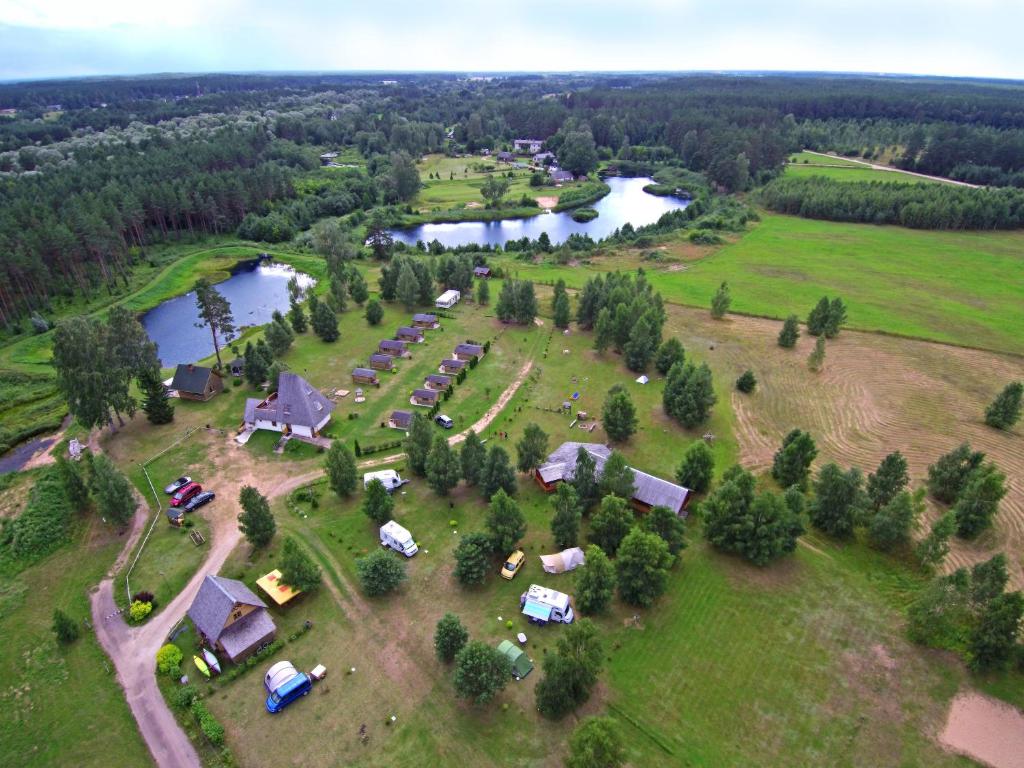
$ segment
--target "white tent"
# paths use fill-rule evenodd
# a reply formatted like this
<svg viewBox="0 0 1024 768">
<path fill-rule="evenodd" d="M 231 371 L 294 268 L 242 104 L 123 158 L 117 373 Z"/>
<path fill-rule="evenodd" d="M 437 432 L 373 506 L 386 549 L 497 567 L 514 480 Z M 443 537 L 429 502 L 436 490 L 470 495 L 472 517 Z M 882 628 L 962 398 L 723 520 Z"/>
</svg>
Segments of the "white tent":
<svg viewBox="0 0 1024 768">
<path fill-rule="evenodd" d="M 640 384 L 647 384 L 649 381 L 649 377 L 646 375 L 642 375 L 634 380 Z"/>
<path fill-rule="evenodd" d="M 540 558 L 545 572 L 551 573 L 555 574 L 573 570 L 577 567 L 585 562 L 584 554 L 582 549 L 578 547 L 574 547 L 552 555 L 541 555 Z"/>
</svg>

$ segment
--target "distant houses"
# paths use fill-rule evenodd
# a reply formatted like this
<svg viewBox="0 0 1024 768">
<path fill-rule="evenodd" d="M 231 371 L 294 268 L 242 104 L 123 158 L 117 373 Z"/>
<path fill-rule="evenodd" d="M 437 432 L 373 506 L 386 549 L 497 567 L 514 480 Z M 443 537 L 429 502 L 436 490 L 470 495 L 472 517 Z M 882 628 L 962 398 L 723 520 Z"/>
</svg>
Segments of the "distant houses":
<svg viewBox="0 0 1024 768">
<path fill-rule="evenodd" d="M 475 266 L 474 269 L 474 277 L 481 278 L 489 278 L 491 275 L 491 269 L 487 266 Z"/>
<path fill-rule="evenodd" d="M 337 152 L 327 152 L 320 155 L 319 158 L 322 166 L 328 166 L 332 165 L 339 155 Z"/>
<path fill-rule="evenodd" d="M 181 399 L 200 401 L 208 401 L 223 390 L 223 382 L 221 377 L 210 368 L 191 364 L 178 364 L 169 388 L 176 391 Z"/>
<path fill-rule="evenodd" d="M 543 140 L 537 139 L 515 139 L 513 143 L 515 153 L 534 155 L 541 151 L 543 144 Z"/>
<path fill-rule="evenodd" d="M 556 183 L 565 183 L 573 181 L 574 177 L 571 172 L 560 169 L 552 169 L 549 173 L 551 180 Z"/>
<path fill-rule="evenodd" d="M 546 164 L 551 164 L 555 162 L 555 155 L 551 152 L 541 152 L 534 155 L 532 159 L 533 164 L 539 166 L 543 166 Z"/>
<path fill-rule="evenodd" d="M 544 463 L 536 469 L 534 475 L 537 482 L 546 492 L 553 492 L 559 482 L 573 479 L 579 449 L 584 448 L 595 462 L 595 473 L 599 478 L 611 451 L 606 445 L 594 443 L 565 442 L 547 457 Z M 632 468 L 635 490 L 631 502 L 634 508 L 645 513 L 655 506 L 664 506 L 681 516 L 685 514 L 685 509 L 692 492 L 687 488 Z"/>
<path fill-rule="evenodd" d="M 497 153 L 496 158 L 498 162 L 507 163 L 513 163 L 515 159 L 513 154 L 509 152 L 505 151 L 501 151 Z"/>
<path fill-rule="evenodd" d="M 394 357 L 411 357 L 406 342 L 392 339 L 380 340 L 378 347 L 378 353 L 388 355 Z"/>
<path fill-rule="evenodd" d="M 279 375 L 277 391 L 261 401 L 251 397 L 246 401 L 243 423 L 246 430 L 264 429 L 307 438 L 317 437 L 330 418 L 335 405 L 298 374 L 283 372 Z"/>
</svg>

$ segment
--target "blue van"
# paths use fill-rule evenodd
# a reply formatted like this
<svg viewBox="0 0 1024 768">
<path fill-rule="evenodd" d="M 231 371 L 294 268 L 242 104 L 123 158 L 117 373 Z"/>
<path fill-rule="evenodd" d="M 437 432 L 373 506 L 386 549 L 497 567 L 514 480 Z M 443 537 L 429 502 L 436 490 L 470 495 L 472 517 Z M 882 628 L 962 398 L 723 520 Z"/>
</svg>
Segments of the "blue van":
<svg viewBox="0 0 1024 768">
<path fill-rule="evenodd" d="M 306 673 L 299 673 L 278 687 L 275 691 L 271 692 L 266 701 L 266 708 L 269 713 L 275 713 L 279 712 L 288 705 L 300 697 L 308 694 L 312 688 L 312 681 Z"/>
</svg>

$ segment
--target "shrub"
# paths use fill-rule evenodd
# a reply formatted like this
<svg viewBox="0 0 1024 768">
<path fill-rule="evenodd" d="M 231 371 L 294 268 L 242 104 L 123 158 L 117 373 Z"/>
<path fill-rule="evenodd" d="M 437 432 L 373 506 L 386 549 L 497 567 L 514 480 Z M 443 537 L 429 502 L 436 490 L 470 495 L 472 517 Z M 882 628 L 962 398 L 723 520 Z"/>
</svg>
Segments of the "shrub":
<svg viewBox="0 0 1024 768">
<path fill-rule="evenodd" d="M 172 704 L 180 709 L 189 709 L 200 693 L 194 685 L 188 684 L 175 689 L 171 695 L 171 700 Z"/>
<path fill-rule="evenodd" d="M 52 629 L 58 641 L 63 644 L 68 644 L 76 640 L 79 636 L 79 628 L 72 618 L 60 609 L 55 609 L 53 616 L 53 620 Z"/>
<path fill-rule="evenodd" d="M 135 600 L 131 605 L 129 609 L 129 618 L 132 623 L 140 623 L 152 612 L 152 603 Z"/>
<path fill-rule="evenodd" d="M 168 643 L 161 647 L 156 654 L 157 671 L 163 674 L 171 676 L 176 676 L 179 670 L 183 655 L 182 651 L 176 645 Z"/>
<path fill-rule="evenodd" d="M 757 382 L 756 378 L 753 372 L 748 369 L 736 380 L 735 385 L 737 390 L 743 393 L 749 394 L 755 390 Z"/>
<path fill-rule="evenodd" d="M 222 745 L 224 741 L 224 728 L 209 711 L 201 700 L 195 699 L 191 704 L 190 708 L 193 715 L 199 724 L 202 731 L 207 738 L 213 745 L 218 746 Z"/>
</svg>

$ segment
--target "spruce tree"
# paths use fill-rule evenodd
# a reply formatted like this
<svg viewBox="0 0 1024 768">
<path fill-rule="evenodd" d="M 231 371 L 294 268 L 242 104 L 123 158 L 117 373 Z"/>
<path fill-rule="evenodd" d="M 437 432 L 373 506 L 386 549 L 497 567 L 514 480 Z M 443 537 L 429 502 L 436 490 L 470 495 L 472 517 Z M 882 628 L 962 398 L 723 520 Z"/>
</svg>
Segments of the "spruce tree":
<svg viewBox="0 0 1024 768">
<path fill-rule="evenodd" d="M 481 279 L 477 281 L 475 294 L 477 303 L 482 306 L 488 306 L 490 299 L 490 293 L 488 281 L 485 279 Z"/>
<path fill-rule="evenodd" d="M 596 470 L 596 463 L 594 459 L 585 447 L 581 446 L 578 450 L 571 484 L 576 492 L 580 503 L 581 512 L 585 513 L 598 500 L 600 493 Z"/>
<path fill-rule="evenodd" d="M 1022 397 L 1024 397 L 1024 383 L 1017 381 L 1007 385 L 985 411 L 985 423 L 995 429 L 1008 430 L 1012 428 L 1020 418 L 1022 409 Z"/>
<path fill-rule="evenodd" d="M 510 496 L 515 496 L 517 489 L 515 474 L 506 451 L 500 445 L 493 445 L 488 451 L 480 481 L 481 489 L 485 499 L 490 500 L 498 491 L 503 490 Z"/>
<path fill-rule="evenodd" d="M 267 380 L 269 369 L 269 363 L 251 342 L 246 343 L 244 358 L 244 375 L 247 382 L 254 388 L 258 388 Z"/>
<path fill-rule="evenodd" d="M 170 423 L 174 417 L 174 407 L 171 403 L 167 393 L 167 389 L 161 379 L 159 369 L 154 367 L 143 370 L 138 377 L 138 384 L 143 396 L 142 410 L 147 414 L 147 418 L 151 423 L 156 425 Z"/>
<path fill-rule="evenodd" d="M 435 652 L 439 660 L 445 663 L 452 663 L 458 653 L 468 641 L 469 634 L 456 614 L 448 612 L 438 622 L 435 629 L 434 642 Z"/>
<path fill-rule="evenodd" d="M 657 371 L 663 375 L 666 375 L 675 363 L 683 363 L 685 359 L 685 351 L 678 339 L 674 337 L 670 337 L 663 342 L 659 348 L 655 357 L 655 367 Z"/>
<path fill-rule="evenodd" d="M 820 334 L 816 340 L 815 345 L 807 360 L 807 366 L 809 370 L 816 373 L 822 370 L 824 363 L 826 352 L 825 336 Z"/>
<path fill-rule="evenodd" d="M 517 469 L 521 472 L 528 473 L 535 469 L 542 464 L 548 453 L 549 436 L 537 424 L 532 422 L 524 428 L 523 437 L 516 443 L 517 461 Z"/>
<path fill-rule="evenodd" d="M 288 313 L 288 320 L 294 333 L 299 334 L 305 333 L 308 328 L 308 320 L 305 312 L 297 300 L 293 299 L 290 303 L 290 307 Z"/>
<path fill-rule="evenodd" d="M 624 455 L 617 451 L 612 451 L 605 463 L 602 471 L 599 486 L 602 494 L 613 494 L 624 500 L 631 500 L 635 492 L 635 475 L 627 463 Z"/>
<path fill-rule="evenodd" d="M 923 489 L 918 493 L 912 494 L 904 489 L 888 500 L 886 504 L 873 513 L 868 524 L 868 541 L 874 548 L 884 551 L 889 551 L 909 543 L 912 531 L 916 526 L 917 520 L 923 508 Z"/>
<path fill-rule="evenodd" d="M 644 515 L 641 521 L 641 528 L 659 536 L 666 542 L 672 555 L 676 555 L 686 546 L 685 535 L 685 524 L 682 518 L 674 511 L 664 506 L 654 506 L 649 512 Z"/>
<path fill-rule="evenodd" d="M 809 314 L 806 322 L 808 335 L 819 336 L 823 334 L 828 326 L 830 314 L 830 303 L 828 297 L 823 296 Z"/>
<path fill-rule="evenodd" d="M 717 400 L 713 387 L 711 371 L 705 362 L 698 367 L 691 362 L 675 364 L 669 372 L 663 394 L 663 406 L 667 414 L 687 428 L 694 428 L 705 422 L 711 414 L 711 409 Z"/>
<path fill-rule="evenodd" d="M 288 326 L 280 312 L 274 311 L 272 322 L 267 325 L 265 330 L 264 335 L 274 357 L 280 357 L 289 349 L 294 340 L 294 334 L 289 326 Z"/>
<path fill-rule="evenodd" d="M 656 352 L 658 342 L 654 325 L 648 315 L 644 314 L 632 325 L 628 340 L 623 348 L 624 360 L 628 369 L 634 372 L 644 372 Z"/>
<path fill-rule="evenodd" d="M 564 292 L 555 296 L 553 310 L 553 321 L 555 326 L 559 328 L 565 329 L 569 327 L 571 320 L 571 310 L 570 301 L 568 295 Z"/>
<path fill-rule="evenodd" d="M 80 635 L 80 631 L 76 622 L 62 610 L 58 608 L 54 610 L 53 617 L 52 630 L 58 641 L 63 644 L 69 644 L 77 640 Z"/>
<path fill-rule="evenodd" d="M 676 472 L 676 479 L 683 486 L 697 493 L 703 493 L 708 490 L 713 476 L 714 464 L 714 454 L 711 448 L 702 439 L 691 443 L 686 450 L 682 462 Z"/>
<path fill-rule="evenodd" d="M 969 639 L 968 646 L 971 668 L 976 671 L 985 671 L 1002 668 L 1011 657 L 1017 644 L 1022 618 L 1024 618 L 1024 595 L 1018 591 L 998 595 L 985 606 Z"/>
<path fill-rule="evenodd" d="M 887 455 L 881 462 L 876 472 L 869 474 L 867 480 L 866 492 L 875 510 L 881 509 L 907 488 L 909 481 L 908 465 L 906 460 L 898 450 Z"/>
<path fill-rule="evenodd" d="M 594 349 L 599 353 L 603 353 L 611 343 L 613 339 L 613 321 L 611 312 L 608 307 L 604 307 L 598 313 L 594 327 Z"/>
<path fill-rule="evenodd" d="M 737 379 L 735 383 L 736 389 L 741 392 L 747 394 L 754 392 L 757 382 L 756 376 L 752 371 L 748 369 L 741 374 Z"/>
<path fill-rule="evenodd" d="M 322 576 L 320 568 L 301 545 L 292 536 L 286 536 L 283 542 L 278 565 L 281 572 L 280 583 L 304 592 L 312 592 L 320 586 Z"/>
<path fill-rule="evenodd" d="M 68 460 L 62 453 L 58 453 L 56 460 L 56 467 L 61 480 L 64 492 L 73 510 L 78 511 L 84 511 L 90 504 L 89 488 L 80 464 Z"/>
<path fill-rule="evenodd" d="M 490 560 L 492 549 L 492 539 L 484 532 L 475 532 L 462 536 L 453 553 L 456 563 L 453 575 L 463 586 L 472 586 L 482 584 L 492 569 Z"/>
<path fill-rule="evenodd" d="M 933 464 L 928 467 L 927 486 L 930 494 L 939 501 L 948 504 L 952 504 L 966 485 L 971 474 L 984 462 L 985 453 L 973 451 L 966 442 L 941 457 Z"/>
<path fill-rule="evenodd" d="M 93 458 L 90 482 L 92 495 L 97 509 L 104 518 L 109 518 L 115 523 L 122 526 L 127 525 L 136 510 L 136 498 L 127 479 L 106 455 L 101 454 Z"/>
<path fill-rule="evenodd" d="M 994 518 L 998 511 L 999 503 L 1006 494 L 1005 477 L 991 462 L 974 470 L 969 477 L 965 486 L 958 496 L 952 510 L 957 523 L 957 534 L 964 538 L 974 538 L 983 531 L 991 527 Z"/>
<path fill-rule="evenodd" d="M 847 314 L 845 306 L 841 298 L 837 297 L 830 302 L 827 318 L 823 330 L 823 334 L 830 339 L 834 338 L 838 335 L 843 324 L 846 322 Z"/>
<path fill-rule="evenodd" d="M 369 292 L 367 284 L 361 273 L 356 269 L 352 269 L 349 276 L 349 281 L 348 288 L 352 299 L 357 305 L 361 306 L 369 299 Z"/>
<path fill-rule="evenodd" d="M 584 563 L 578 570 L 575 594 L 577 607 L 585 614 L 599 614 L 605 612 L 611 603 L 617 582 L 614 566 L 602 548 L 592 543 L 586 550 Z"/>
<path fill-rule="evenodd" d="M 335 341 L 339 338 L 338 323 L 337 317 L 335 311 L 325 302 L 318 302 L 312 311 L 311 322 L 314 333 L 322 340 L 329 343 Z"/>
<path fill-rule="evenodd" d="M 492 548 L 496 551 L 503 553 L 512 552 L 525 534 L 527 526 L 525 517 L 516 503 L 503 489 L 499 489 L 490 500 L 486 522 L 486 526 L 491 538 Z"/>
<path fill-rule="evenodd" d="M 784 488 L 795 485 L 802 490 L 805 489 L 811 465 L 818 453 L 815 443 L 810 434 L 799 429 L 795 429 L 786 435 L 779 450 L 774 454 L 771 472 L 773 478 Z"/>
<path fill-rule="evenodd" d="M 451 448 L 446 437 L 442 434 L 438 433 L 434 438 L 433 444 L 427 456 L 425 467 L 427 483 L 439 496 L 447 496 L 449 492 L 457 486 L 461 475 L 461 466 L 459 457 Z"/>
<path fill-rule="evenodd" d="M 636 432 L 637 426 L 636 409 L 628 393 L 622 385 L 616 384 L 609 391 L 602 408 L 602 424 L 608 437 L 615 442 L 625 442 Z"/>
<path fill-rule="evenodd" d="M 591 540 L 605 551 L 609 556 L 614 556 L 622 541 L 633 527 L 635 521 L 635 517 L 626 500 L 614 495 L 607 495 L 602 499 L 599 511 L 595 513 L 591 521 Z"/>
<path fill-rule="evenodd" d="M 727 282 L 723 281 L 713 297 L 711 303 L 711 316 L 715 319 L 720 319 L 724 317 L 730 307 L 731 301 L 731 294 Z"/>
<path fill-rule="evenodd" d="M 276 523 L 266 498 L 256 488 L 246 485 L 240 491 L 239 502 L 243 510 L 238 516 L 239 528 L 249 543 L 256 549 L 265 547 L 272 539 L 276 531 Z"/>
<path fill-rule="evenodd" d="M 569 484 L 563 482 L 558 484 L 555 494 L 552 499 L 552 504 L 554 511 L 551 521 L 551 530 L 556 547 L 563 550 L 568 548 L 577 546 L 581 519 L 581 513 L 579 505 L 579 498 L 574 488 Z"/>
<path fill-rule="evenodd" d="M 956 531 L 956 518 L 952 512 L 948 512 L 936 520 L 933 524 L 928 535 L 918 543 L 915 549 L 915 553 L 923 569 L 930 572 L 940 565 L 945 558 L 949 551 L 949 540 Z"/>
<path fill-rule="evenodd" d="M 332 489 L 337 495 L 346 498 L 356 491 L 358 475 L 356 460 L 351 450 L 341 441 L 336 439 L 332 443 L 327 453 L 325 464 L 328 481 Z"/>
<path fill-rule="evenodd" d="M 373 299 L 366 304 L 365 317 L 369 325 L 374 326 L 379 325 L 383 318 L 384 311 L 379 301 Z"/>
<path fill-rule="evenodd" d="M 785 348 L 794 348 L 800 335 L 799 324 L 799 318 L 795 315 L 789 315 L 786 319 L 780 332 L 778 338 L 778 346 Z"/>
<path fill-rule="evenodd" d="M 402 302 L 406 310 L 410 310 L 416 305 L 419 292 L 419 283 L 411 263 L 405 261 L 400 268 L 396 288 L 396 293 L 398 300 Z"/>
<path fill-rule="evenodd" d="M 383 525 L 391 519 L 394 507 L 394 500 L 383 484 L 380 479 L 374 479 L 367 485 L 362 507 L 364 514 L 377 525 Z"/>
<path fill-rule="evenodd" d="M 410 470 L 415 474 L 422 477 L 426 475 L 427 458 L 433 445 L 433 432 L 430 421 L 426 417 L 416 412 L 413 416 L 408 435 L 404 443 L 404 448 L 408 461 Z"/>
<path fill-rule="evenodd" d="M 477 485 L 480 481 L 486 459 L 486 449 L 483 443 L 475 431 L 471 429 L 467 435 L 460 450 L 460 458 L 462 477 L 468 485 Z"/>
<path fill-rule="evenodd" d="M 648 607 L 666 590 L 669 570 L 674 559 L 669 552 L 667 544 L 658 536 L 635 527 L 622 541 L 617 553 L 616 568 L 619 593 L 622 600 L 628 604 L 643 607 Z"/>
<path fill-rule="evenodd" d="M 829 463 L 821 468 L 814 483 L 815 496 L 809 505 L 809 514 L 812 524 L 831 536 L 841 539 L 849 538 L 852 534 L 861 512 L 866 504 L 866 498 L 862 490 L 863 478 L 859 469 L 852 468 L 844 473 L 836 463 Z"/>
</svg>

